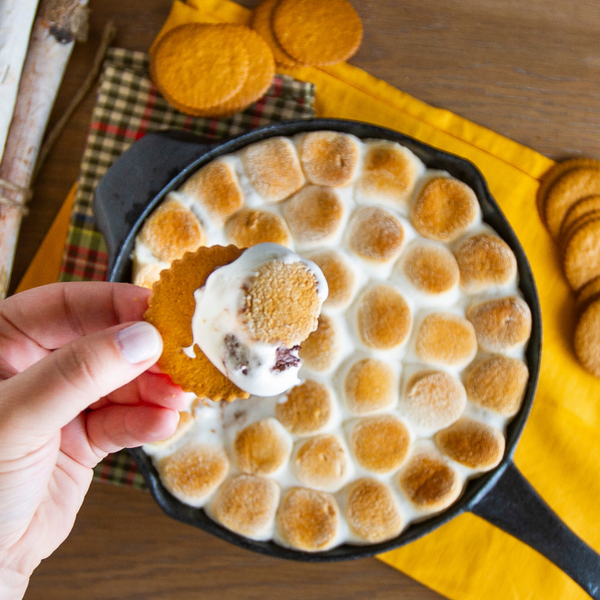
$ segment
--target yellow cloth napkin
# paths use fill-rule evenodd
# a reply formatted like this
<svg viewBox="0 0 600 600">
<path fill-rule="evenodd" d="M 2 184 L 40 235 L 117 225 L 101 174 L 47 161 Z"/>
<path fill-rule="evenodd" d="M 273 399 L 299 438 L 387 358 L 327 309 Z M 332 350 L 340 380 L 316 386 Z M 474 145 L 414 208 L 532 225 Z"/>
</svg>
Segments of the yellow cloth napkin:
<svg viewBox="0 0 600 600">
<path fill-rule="evenodd" d="M 546 157 L 447 111 L 431 107 L 350 65 L 343 63 L 324 68 L 278 69 L 295 77 L 316 83 L 316 116 L 354 119 L 385 126 L 472 161 L 483 173 L 493 194 L 516 232 L 530 260 L 539 290 L 544 325 L 544 348 L 539 388 L 532 412 L 515 457 L 518 468 L 563 520 L 596 551 L 600 551 L 600 532 L 597 507 L 600 496 L 600 440 L 597 433 L 600 423 L 600 381 L 587 374 L 575 360 L 571 346 L 575 304 L 561 272 L 558 250 L 539 221 L 535 205 L 535 195 L 541 175 L 554 163 Z M 587 595 L 557 568 L 532 549 L 471 514 L 464 514 L 420 540 L 378 558 L 452 599 L 585 599 Z M 190 21 L 249 23 L 250 11 L 228 0 L 189 0 L 189 5 L 175 0 L 170 16 L 161 33 L 178 24 Z"/>
<path fill-rule="evenodd" d="M 72 212 L 77 184 L 74 183 L 53 223 L 16 290 L 17 293 L 39 286 L 57 282 L 60 274 L 60 269 Z"/>
</svg>

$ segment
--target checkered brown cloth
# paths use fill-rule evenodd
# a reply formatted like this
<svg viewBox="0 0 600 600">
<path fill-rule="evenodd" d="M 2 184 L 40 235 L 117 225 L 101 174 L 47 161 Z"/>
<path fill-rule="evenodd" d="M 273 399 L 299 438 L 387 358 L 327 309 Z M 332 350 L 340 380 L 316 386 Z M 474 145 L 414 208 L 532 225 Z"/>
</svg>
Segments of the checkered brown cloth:
<svg viewBox="0 0 600 600">
<path fill-rule="evenodd" d="M 110 48 L 104 63 L 78 180 L 75 201 L 61 269 L 60 281 L 106 280 L 108 256 L 102 236 L 96 228 L 92 207 L 93 192 L 99 180 L 120 154 L 148 132 L 169 129 L 186 131 L 211 139 L 231 137 L 274 121 L 314 117 L 314 85 L 282 75 L 276 75 L 271 87 L 263 98 L 241 113 L 222 119 L 208 119 L 192 117 L 180 112 L 167 104 L 149 78 L 149 56 L 144 53 L 115 48 Z M 109 456 L 96 467 L 95 479 L 143 489 L 146 485 L 128 454 L 124 451 Z"/>
</svg>

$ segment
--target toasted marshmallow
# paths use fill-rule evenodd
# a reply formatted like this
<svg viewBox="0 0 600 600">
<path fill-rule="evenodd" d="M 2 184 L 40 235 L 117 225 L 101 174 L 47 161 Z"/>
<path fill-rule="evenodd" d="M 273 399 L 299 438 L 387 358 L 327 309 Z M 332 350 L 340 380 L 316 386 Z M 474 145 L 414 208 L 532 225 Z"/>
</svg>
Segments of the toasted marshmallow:
<svg viewBox="0 0 600 600">
<path fill-rule="evenodd" d="M 381 203 L 391 205 L 406 213 L 408 203 L 417 178 L 424 172 L 424 165 L 410 150 L 396 143 L 383 140 L 366 143 L 362 175 L 358 179 L 355 191 L 356 200 L 360 203 Z"/>
<path fill-rule="evenodd" d="M 341 337 L 334 319 L 323 314 L 321 314 L 318 321 L 318 326 L 316 330 L 310 334 L 302 344 L 299 353 L 299 355 L 305 367 L 311 370 L 321 372 L 325 372 L 330 370 L 337 364 L 337 360 L 341 352 Z"/>
<path fill-rule="evenodd" d="M 397 416 L 390 414 L 381 415 L 363 418 L 357 422 L 352 431 L 350 438 L 351 449 L 358 463 L 364 468 L 371 472 L 383 474 L 393 472 L 403 464 L 409 452 L 411 441 L 409 430 L 403 421 Z"/>
<path fill-rule="evenodd" d="M 342 186 L 349 184 L 355 176 L 359 159 L 359 141 L 353 136 L 331 131 L 320 131 L 306 134 L 300 141 L 300 158 L 303 169 L 309 182 L 316 185 L 331 187 Z"/>
<path fill-rule="evenodd" d="M 292 388 L 281 401 L 276 404 L 275 413 L 277 418 L 292 435 L 304 435 L 317 433 L 327 426 L 332 416 L 334 410 L 332 393 L 329 387 L 313 380 L 308 379 L 299 385 Z"/>
<path fill-rule="evenodd" d="M 269 475 L 276 472 L 286 463 L 291 450 L 291 442 L 289 436 L 275 418 L 269 418 L 252 423 L 239 432 L 235 437 L 233 449 L 238 468 L 245 473 L 260 475 Z"/>
<path fill-rule="evenodd" d="M 496 466 L 502 458 L 505 446 L 504 435 L 488 425 L 468 417 L 463 417 L 445 430 L 438 432 L 435 436 L 435 441 L 442 452 L 457 462 L 467 467 L 480 471 L 486 471 Z"/>
<path fill-rule="evenodd" d="M 230 216 L 243 207 L 244 197 L 232 161 L 224 159 L 216 159 L 200 169 L 186 181 L 180 191 L 184 194 L 190 196 L 199 207 L 201 213 L 205 214 L 216 224 L 222 226 Z"/>
<path fill-rule="evenodd" d="M 468 397 L 473 403 L 495 413 L 507 416 L 511 416 L 517 413 L 522 403 L 525 393 L 529 376 L 527 366 L 520 360 L 503 356 L 495 356 L 480 362 L 469 372 L 465 386 Z"/>
<path fill-rule="evenodd" d="M 185 352 L 192 352 L 196 343 L 212 363 L 235 384 L 245 391 L 262 396 L 272 396 L 283 392 L 299 382 L 297 375 L 300 365 L 297 346 L 316 328 L 318 315 L 327 296 L 327 284 L 320 270 L 315 264 L 276 244 L 260 244 L 247 250 L 234 262 L 215 270 L 208 278 L 205 285 L 195 292 L 196 307 L 192 321 L 193 343 Z"/>
<path fill-rule="evenodd" d="M 301 188 L 304 184 L 305 180 L 294 145 L 289 139 L 282 137 L 275 137 L 251 145 L 244 149 L 240 154 L 243 167 L 250 183 L 259 195 L 269 203 L 275 203 L 285 199 Z"/>
<path fill-rule="evenodd" d="M 206 236 L 202 226 L 191 210 L 187 208 L 177 200 L 170 198 L 165 202 L 147 219 L 138 236 L 139 241 L 147 246 L 156 257 L 161 261 L 168 263 L 183 256 L 186 252 L 195 250 L 205 244 Z"/>
<path fill-rule="evenodd" d="M 171 494 L 181 501 L 192 506 L 198 507 L 202 506 L 209 496 L 215 491 L 225 478 L 229 469 L 229 462 L 226 454 L 220 446 L 198 443 L 185 445 L 173 453 L 155 462 L 159 474 L 164 485 Z"/>
<path fill-rule="evenodd" d="M 448 426 L 459 418 L 464 411 L 467 403 L 465 390 L 461 382 L 450 374 L 443 371 L 435 371 L 419 371 L 410 376 L 406 384 L 401 404 L 409 420 L 413 422 L 417 427 L 428 432 Z"/>
<path fill-rule="evenodd" d="M 514 283 L 517 275 L 517 261 L 511 249 L 502 239 L 495 235 L 484 233 L 465 239 L 455 251 L 456 258 L 460 272 L 460 286 L 468 293 L 478 293 L 490 287 L 501 286 Z"/>
<path fill-rule="evenodd" d="M 371 358 L 366 358 L 356 361 L 349 369 L 344 382 L 344 393 L 347 406 L 353 415 L 366 415 L 374 413 L 393 407 L 397 401 L 397 378 L 393 369 L 385 363 L 379 360 Z"/>
<path fill-rule="evenodd" d="M 521 347 L 528 341 L 531 333 L 532 322 L 531 311 L 523 299 L 513 296 L 483 302 L 469 307 L 466 316 L 474 326 L 479 346 L 482 350 L 489 352 L 505 353 Z"/>
<path fill-rule="evenodd" d="M 431 512 L 443 510 L 455 501 L 461 492 L 461 485 L 458 473 L 429 441 L 423 440 L 416 445 L 410 458 L 401 471 L 399 477 L 399 483 L 402 490 L 415 508 L 422 512 Z"/>
<path fill-rule="evenodd" d="M 405 233 L 401 222 L 387 210 L 377 207 L 366 207 L 358 210 L 352 217 L 349 224 L 348 245 L 353 252 L 364 260 L 376 263 L 387 263 L 396 259 L 402 250 L 405 240 Z"/>
<path fill-rule="evenodd" d="M 229 221 L 227 225 L 228 235 L 232 243 L 241 248 L 247 248 L 262 243 L 272 242 L 289 248 L 291 245 L 291 235 L 284 221 L 280 216 L 268 211 L 262 211 L 254 209 L 244 209 L 235 214 Z"/>
<path fill-rule="evenodd" d="M 468 185 L 456 179 L 449 177 L 437 177 L 427 182 L 421 191 L 413 207 L 413 223 L 416 230 L 425 237 L 433 240 L 449 242 L 455 240 L 461 235 L 480 218 L 480 209 L 474 192 Z"/>
<path fill-rule="evenodd" d="M 340 230 L 345 213 L 344 205 L 335 191 L 329 188 L 316 186 L 306 186 L 286 202 L 283 210 L 285 218 L 296 243 L 303 247 L 313 247 L 331 241 Z"/>
<path fill-rule="evenodd" d="M 328 284 L 329 294 L 324 304 L 325 307 L 334 309 L 345 308 L 350 302 L 354 295 L 358 284 L 357 277 L 347 258 L 342 254 L 335 250 L 321 250 L 310 254 L 309 258 L 319 266 L 323 273 Z"/>
<path fill-rule="evenodd" d="M 366 291 L 360 300 L 357 313 L 357 328 L 362 341 L 367 347 L 380 350 L 387 350 L 401 346 L 409 336 L 412 325 L 412 315 L 408 304 L 402 294 L 392 286 L 385 284 L 379 284 Z"/>
<path fill-rule="evenodd" d="M 298 445 L 293 462 L 293 467 L 296 478 L 300 483 L 313 489 L 334 492 L 341 488 L 347 476 L 349 459 L 340 440 L 336 435 L 322 434 L 303 441 Z"/>
<path fill-rule="evenodd" d="M 338 534 L 340 518 L 339 509 L 334 497 L 328 493 L 297 487 L 292 487 L 283 496 L 277 516 L 277 523 L 281 540 L 285 545 L 304 551 L 313 552 L 327 549 L 333 545 Z"/>
<path fill-rule="evenodd" d="M 438 365 L 445 365 L 455 367 L 464 367 L 473 360 L 477 351 L 477 340 L 474 327 L 467 319 L 451 313 L 434 312 L 425 317 L 419 327 L 415 344 L 415 353 L 422 361 Z"/>
<path fill-rule="evenodd" d="M 271 536 L 280 494 L 279 486 L 272 480 L 268 478 L 243 474 L 229 480 L 221 486 L 211 511 L 217 521 L 230 530 L 241 535 L 257 540 L 269 539 Z"/>
</svg>

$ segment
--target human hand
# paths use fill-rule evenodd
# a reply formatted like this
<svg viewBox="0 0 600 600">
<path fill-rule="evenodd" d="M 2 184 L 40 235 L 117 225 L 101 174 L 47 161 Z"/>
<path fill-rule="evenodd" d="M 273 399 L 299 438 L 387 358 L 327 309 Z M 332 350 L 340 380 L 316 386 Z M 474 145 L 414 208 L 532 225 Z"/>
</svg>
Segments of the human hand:
<svg viewBox="0 0 600 600">
<path fill-rule="evenodd" d="M 109 453 L 165 438 L 172 434 L 178 421 L 178 413 L 187 403 L 186 395 L 156 368 L 148 372 L 162 352 L 162 341 L 157 329 L 141 321 L 150 291 L 128 284 L 90 283 L 70 283 L 40 287 L 12 297 L 0 303 L 0 598 L 22 598 L 31 572 L 65 540 L 92 480 L 92 468 Z"/>
</svg>

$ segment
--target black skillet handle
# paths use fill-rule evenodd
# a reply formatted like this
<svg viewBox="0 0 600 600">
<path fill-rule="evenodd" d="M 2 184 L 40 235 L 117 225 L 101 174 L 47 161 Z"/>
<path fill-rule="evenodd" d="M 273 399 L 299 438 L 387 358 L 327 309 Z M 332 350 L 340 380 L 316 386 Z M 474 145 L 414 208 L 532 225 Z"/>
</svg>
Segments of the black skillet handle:
<svg viewBox="0 0 600 600">
<path fill-rule="evenodd" d="M 600 600 L 600 556 L 569 529 L 558 517 L 517 469 L 513 462 L 509 461 L 492 488 L 479 498 L 469 507 L 472 512 L 532 547 L 552 562 L 568 575 L 594 599 Z"/>
<path fill-rule="evenodd" d="M 112 268 L 113 262 L 131 230 L 138 220 L 148 203 L 183 169 L 223 140 L 215 142 L 185 132 L 165 131 L 148 133 L 120 156 L 109 168 L 98 184 L 94 194 L 93 209 L 97 224 L 105 239 L 110 259 L 109 272 Z"/>
</svg>

